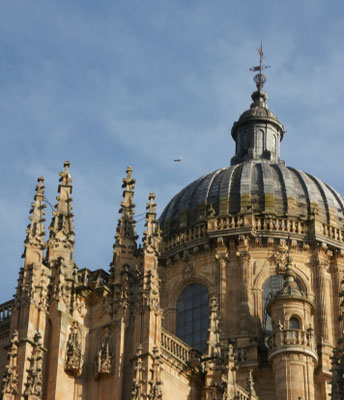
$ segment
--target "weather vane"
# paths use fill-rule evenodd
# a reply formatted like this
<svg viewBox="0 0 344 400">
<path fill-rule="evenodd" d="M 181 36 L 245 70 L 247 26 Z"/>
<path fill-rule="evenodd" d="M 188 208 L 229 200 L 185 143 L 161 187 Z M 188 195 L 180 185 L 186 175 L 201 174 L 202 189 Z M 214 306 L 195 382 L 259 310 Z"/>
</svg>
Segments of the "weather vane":
<svg viewBox="0 0 344 400">
<path fill-rule="evenodd" d="M 262 71 L 270 67 L 271 66 L 263 64 L 263 59 L 266 58 L 264 54 L 262 44 L 262 40 L 261 42 L 261 46 L 257 49 L 259 56 L 259 66 L 255 66 L 249 69 L 254 72 L 258 71 L 260 72 L 256 75 L 255 75 L 253 79 L 256 84 L 258 91 L 262 90 L 263 87 L 265 82 L 266 82 L 266 78 Z"/>
</svg>

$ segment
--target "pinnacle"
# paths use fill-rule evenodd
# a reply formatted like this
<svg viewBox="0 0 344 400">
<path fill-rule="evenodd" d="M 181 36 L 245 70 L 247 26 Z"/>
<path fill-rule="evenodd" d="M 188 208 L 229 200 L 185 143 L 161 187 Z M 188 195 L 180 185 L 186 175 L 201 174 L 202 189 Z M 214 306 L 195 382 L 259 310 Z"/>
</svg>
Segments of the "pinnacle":
<svg viewBox="0 0 344 400">
<path fill-rule="evenodd" d="M 148 211 L 148 213 L 154 213 L 156 216 L 155 210 L 156 212 L 156 204 L 154 203 L 155 199 L 156 198 L 155 193 L 150 193 L 149 196 L 149 202 L 147 204 L 146 208 Z"/>
<path fill-rule="evenodd" d="M 72 181 L 71 174 L 70 176 L 69 169 L 71 164 L 70 163 L 67 159 L 64 163 L 64 167 L 65 169 L 59 173 L 60 177 L 59 182 L 63 185 L 69 185 Z"/>
<path fill-rule="evenodd" d="M 136 181 L 133 179 L 132 178 L 132 174 L 133 170 L 129 165 L 126 170 L 127 176 L 126 178 L 123 178 L 123 181 L 122 188 L 125 188 L 125 190 L 131 192 L 134 190 Z"/>
<path fill-rule="evenodd" d="M 36 186 L 36 190 L 37 194 L 42 194 L 42 195 L 44 194 L 44 190 L 45 188 L 43 184 L 44 184 L 44 179 L 41 175 L 39 178 L 38 176 L 37 182 L 38 182 Z"/>
<path fill-rule="evenodd" d="M 129 165 L 126 170 L 127 176 L 123 180 L 122 188 L 124 188 L 123 195 L 123 200 L 120 204 L 121 208 L 118 210 L 121 215 L 119 219 L 116 231 L 115 242 L 114 248 L 120 246 L 121 242 L 123 238 L 129 238 L 136 242 L 137 237 L 135 229 L 135 225 L 136 223 L 134 219 L 135 209 L 134 211 L 135 205 L 133 202 L 133 198 L 135 185 L 135 181 L 132 177 L 132 169 Z"/>
<path fill-rule="evenodd" d="M 161 235 L 160 229 L 158 227 L 156 217 L 156 211 L 155 194 L 150 192 L 149 197 L 149 201 L 146 206 L 147 211 L 146 216 L 146 221 L 145 223 L 146 229 L 144 233 L 144 237 L 143 241 L 145 248 L 151 247 L 158 251 L 158 242 L 160 241 Z"/>
<path fill-rule="evenodd" d="M 36 247 L 43 248 L 45 245 L 45 229 L 43 224 L 45 220 L 44 216 L 45 212 L 44 210 L 46 206 L 43 202 L 44 198 L 44 178 L 40 176 L 37 180 L 37 184 L 35 188 L 36 193 L 34 197 L 34 200 L 31 204 L 30 216 L 29 217 L 30 223 L 26 230 L 27 235 L 24 242 L 26 248 L 30 245 Z"/>
<path fill-rule="evenodd" d="M 74 236 L 73 219 L 72 206 L 71 204 L 72 200 L 71 196 L 72 190 L 71 184 L 72 180 L 69 170 L 70 165 L 70 161 L 64 161 L 64 171 L 59 173 L 59 183 L 58 190 L 59 196 L 57 196 L 57 204 L 55 210 L 53 210 L 53 217 L 49 228 L 50 232 L 49 246 L 51 247 L 63 249 L 73 249 L 74 245 Z"/>
</svg>

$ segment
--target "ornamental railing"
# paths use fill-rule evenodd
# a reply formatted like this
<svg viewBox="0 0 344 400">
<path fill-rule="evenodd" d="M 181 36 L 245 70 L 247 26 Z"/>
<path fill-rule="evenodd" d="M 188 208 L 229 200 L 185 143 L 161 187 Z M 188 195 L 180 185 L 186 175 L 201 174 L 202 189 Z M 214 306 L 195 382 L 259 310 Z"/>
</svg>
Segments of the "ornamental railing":
<svg viewBox="0 0 344 400">
<path fill-rule="evenodd" d="M 270 218 L 262 217 L 255 217 L 255 223 L 254 228 L 258 231 L 275 231 L 292 233 L 303 234 L 307 234 L 307 226 L 305 222 L 291 219 L 287 218 L 269 217 Z"/>
<path fill-rule="evenodd" d="M 279 331 L 273 334 L 268 340 L 268 347 L 270 353 L 283 347 L 296 346 L 300 346 L 305 347 L 311 350 L 316 353 L 316 343 L 315 336 L 313 333 L 313 329 L 309 327 L 306 331 L 293 329 L 287 329 Z"/>
<path fill-rule="evenodd" d="M 241 228 L 245 226 L 245 222 L 243 217 L 239 216 L 230 216 L 226 217 L 218 218 L 216 219 L 215 228 L 217 230 L 225 230 L 230 229 Z"/>
<path fill-rule="evenodd" d="M 180 361 L 185 364 L 193 360 L 198 353 L 198 351 L 188 345 L 180 339 L 175 336 L 171 333 L 162 328 L 161 339 L 161 344 L 163 349 L 174 358 Z M 200 353 L 199 356 L 200 358 Z"/>
<path fill-rule="evenodd" d="M 344 234 L 343 230 L 333 226 L 326 224 L 322 224 L 322 231 L 321 233 L 325 236 L 331 239 L 336 240 L 342 242 L 344 242 Z"/>
<path fill-rule="evenodd" d="M 165 242 L 166 250 L 168 250 L 182 244 L 187 243 L 194 240 L 200 239 L 206 236 L 206 232 L 207 230 L 205 225 L 201 225 L 203 226 L 198 226 L 179 233 L 172 236 L 166 239 Z"/>
<path fill-rule="evenodd" d="M 14 300 L 10 300 L 0 305 L 0 323 L 5 321 L 9 320 L 11 316 L 14 303 Z"/>
<path fill-rule="evenodd" d="M 171 235 L 164 238 L 164 251 L 168 251 L 175 248 L 207 237 L 225 233 L 229 235 L 244 234 L 242 233 L 252 232 L 268 234 L 270 233 L 279 234 L 296 235 L 303 238 L 308 235 L 320 235 L 337 242 L 344 243 L 344 229 L 315 220 L 305 220 L 295 217 L 281 217 L 270 215 L 252 215 L 236 215 L 221 217 L 211 217 L 204 221 L 199 225 Z"/>
<path fill-rule="evenodd" d="M 236 396 L 235 399 L 238 400 L 258 400 L 258 397 L 254 394 L 250 393 L 246 390 L 240 386 L 238 384 L 236 392 Z"/>
<path fill-rule="evenodd" d="M 78 284 L 82 286 L 88 287 L 92 287 L 96 286 L 96 287 L 108 285 L 109 281 L 109 274 L 105 271 L 101 269 L 100 269 L 93 271 L 88 270 L 90 269 L 85 268 L 83 269 L 78 271 Z"/>
</svg>

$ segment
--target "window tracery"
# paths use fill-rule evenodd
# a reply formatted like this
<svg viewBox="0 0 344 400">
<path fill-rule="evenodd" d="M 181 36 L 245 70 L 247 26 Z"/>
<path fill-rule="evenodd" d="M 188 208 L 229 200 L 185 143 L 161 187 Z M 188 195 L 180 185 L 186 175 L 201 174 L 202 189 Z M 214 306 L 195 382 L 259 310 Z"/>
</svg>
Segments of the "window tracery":
<svg viewBox="0 0 344 400">
<path fill-rule="evenodd" d="M 177 324 L 176 335 L 191 346 L 194 347 L 200 351 L 204 351 L 207 338 L 208 330 L 209 306 L 208 290 L 202 285 L 198 283 L 192 283 L 183 290 L 179 296 L 177 303 Z"/>
</svg>

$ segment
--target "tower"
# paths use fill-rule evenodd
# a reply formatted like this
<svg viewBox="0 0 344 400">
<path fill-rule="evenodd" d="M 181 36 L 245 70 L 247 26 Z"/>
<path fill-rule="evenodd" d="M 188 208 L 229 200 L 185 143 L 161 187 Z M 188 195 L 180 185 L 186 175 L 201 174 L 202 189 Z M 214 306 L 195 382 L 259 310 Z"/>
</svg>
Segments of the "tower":
<svg viewBox="0 0 344 400">
<path fill-rule="evenodd" d="M 276 397 L 282 400 L 287 399 L 298 399 L 311 400 L 315 399 L 314 378 L 314 370 L 317 365 L 318 358 L 313 326 L 314 305 L 300 289 L 295 281 L 295 277 L 289 265 L 288 266 L 285 274 L 286 280 L 283 287 L 269 302 L 267 306 L 267 310 L 272 319 L 272 335 L 268 341 L 269 354 L 268 356 L 271 363 L 274 376 L 276 392 Z"/>
</svg>

